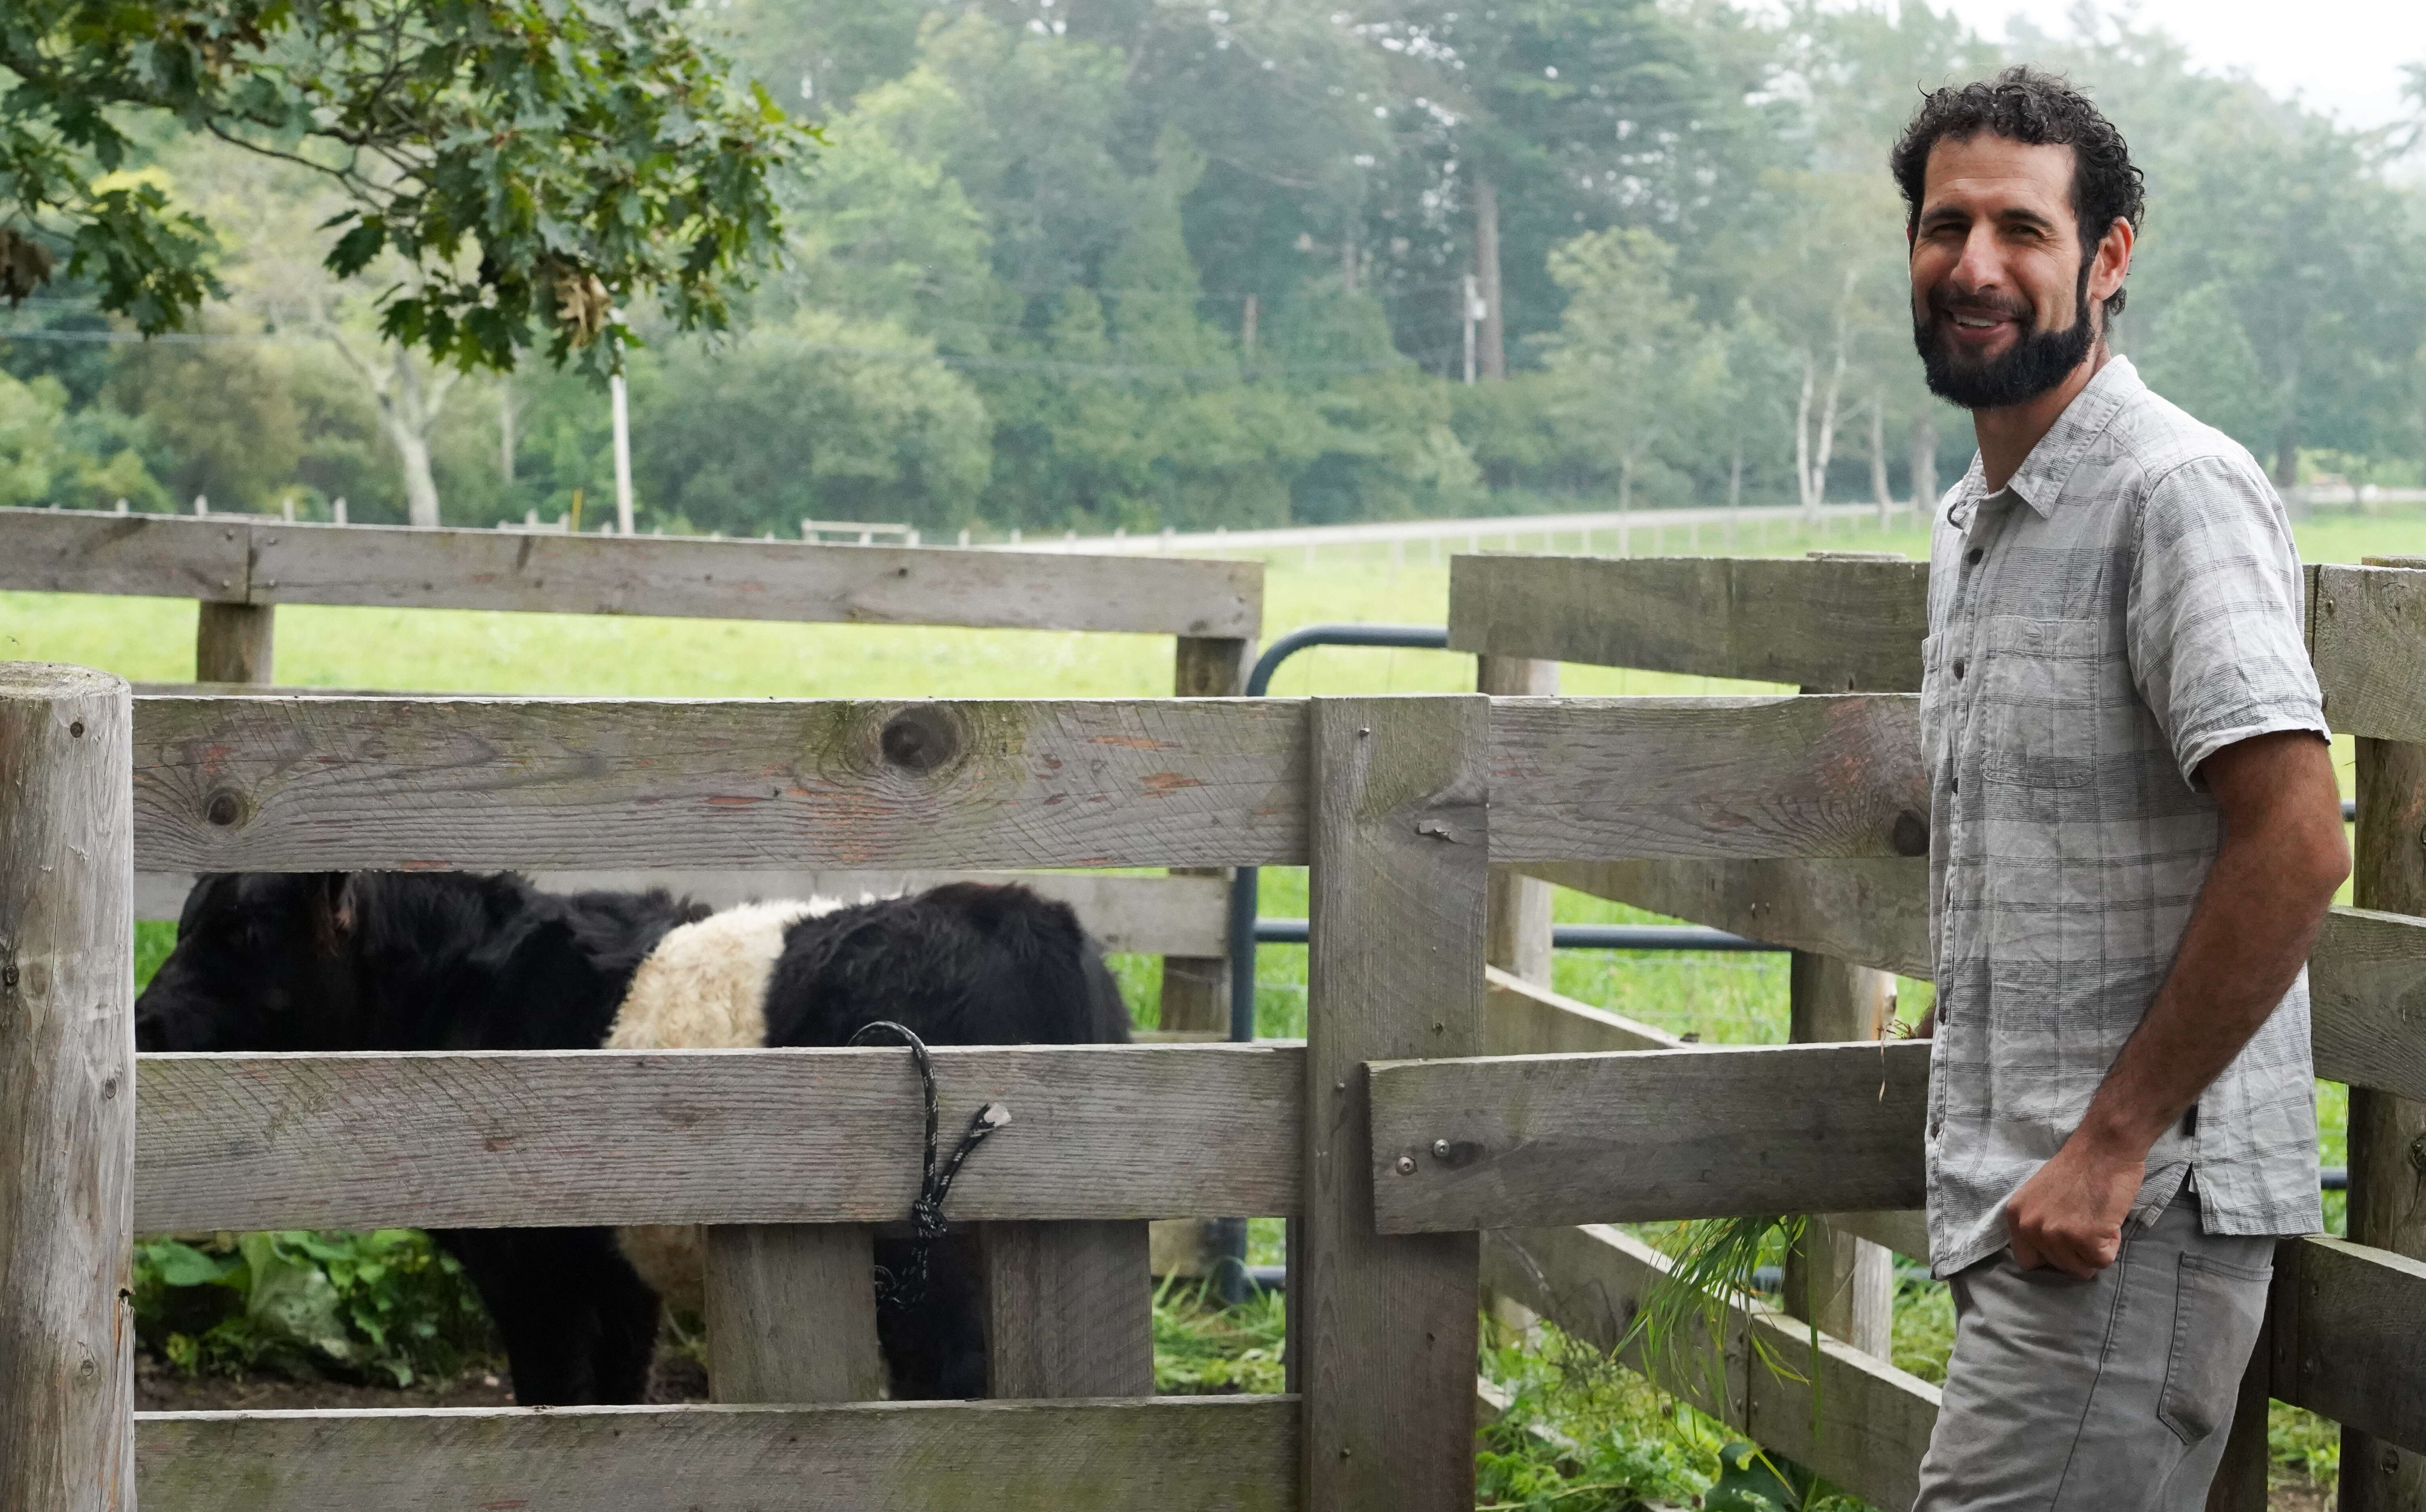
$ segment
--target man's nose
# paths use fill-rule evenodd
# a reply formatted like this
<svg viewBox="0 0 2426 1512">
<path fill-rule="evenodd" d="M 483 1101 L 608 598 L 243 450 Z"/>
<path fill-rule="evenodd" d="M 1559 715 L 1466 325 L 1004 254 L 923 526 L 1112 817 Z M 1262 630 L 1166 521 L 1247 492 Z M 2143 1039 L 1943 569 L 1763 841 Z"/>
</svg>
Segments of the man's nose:
<svg viewBox="0 0 2426 1512">
<path fill-rule="evenodd" d="M 1977 293 L 2003 287 L 2005 271 L 1992 227 L 1983 223 L 1972 228 L 1966 235 L 1957 263 L 1949 275 L 1949 281 L 1955 290 L 1965 293 Z"/>
</svg>

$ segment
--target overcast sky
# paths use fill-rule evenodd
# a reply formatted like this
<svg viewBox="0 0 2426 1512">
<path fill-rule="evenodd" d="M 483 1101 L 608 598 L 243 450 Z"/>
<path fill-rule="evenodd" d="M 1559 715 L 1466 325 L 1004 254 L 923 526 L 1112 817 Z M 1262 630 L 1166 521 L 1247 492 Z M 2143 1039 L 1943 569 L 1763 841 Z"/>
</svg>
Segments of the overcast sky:
<svg viewBox="0 0 2426 1512">
<path fill-rule="evenodd" d="M 2141 24 L 2167 30 L 2187 44 L 2197 66 L 2215 72 L 2243 70 L 2275 94 L 2298 93 L 2310 106 L 2331 112 L 2351 127 L 2375 126 L 2407 115 L 2401 89 L 2403 63 L 2426 62 L 2426 0 L 2148 0 L 2135 7 Z M 1952 9 L 1977 31 L 2001 40 L 2008 18 L 2019 13 L 2045 30 L 2062 35 L 2073 0 L 1930 0 L 1935 9 Z"/>
</svg>

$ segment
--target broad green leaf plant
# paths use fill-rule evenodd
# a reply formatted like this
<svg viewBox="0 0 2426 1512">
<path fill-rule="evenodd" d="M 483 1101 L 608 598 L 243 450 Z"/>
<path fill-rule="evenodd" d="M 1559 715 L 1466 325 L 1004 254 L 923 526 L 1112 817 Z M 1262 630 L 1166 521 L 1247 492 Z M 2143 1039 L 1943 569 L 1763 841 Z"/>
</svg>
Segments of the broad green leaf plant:
<svg viewBox="0 0 2426 1512">
<path fill-rule="evenodd" d="M 687 0 L 11 0 L 0 8 L 0 297 L 19 301 L 62 273 L 89 281 L 102 307 L 152 335 L 179 328 L 220 288 L 211 266 L 220 237 L 244 235 L 243 226 L 213 226 L 137 172 L 146 142 L 168 131 L 202 134 L 317 171 L 340 190 L 346 208 L 328 223 L 327 267 L 347 278 L 394 252 L 410 270 L 379 298 L 382 334 L 460 368 L 511 369 L 521 349 L 542 344 L 553 361 L 613 366 L 631 339 L 615 314 L 647 294 L 679 329 L 722 329 L 759 256 L 781 243 L 771 176 L 816 140 L 758 88 L 734 86 L 725 63 L 695 37 Z"/>
<path fill-rule="evenodd" d="M 186 1374 L 234 1374 L 264 1365 L 292 1374 L 338 1375 L 404 1387 L 426 1375 L 444 1377 L 493 1352 L 488 1323 L 461 1267 L 419 1231 L 321 1232 L 297 1231 L 142 1240 L 136 1246 L 134 1303 L 138 1336 L 145 1347 Z"/>
</svg>

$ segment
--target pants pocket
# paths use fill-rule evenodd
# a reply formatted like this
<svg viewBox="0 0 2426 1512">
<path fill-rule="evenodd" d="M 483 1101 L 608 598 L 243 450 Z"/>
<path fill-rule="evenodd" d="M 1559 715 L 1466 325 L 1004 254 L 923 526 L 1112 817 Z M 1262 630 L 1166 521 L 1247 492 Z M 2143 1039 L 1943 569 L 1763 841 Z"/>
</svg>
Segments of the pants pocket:
<svg viewBox="0 0 2426 1512">
<path fill-rule="evenodd" d="M 2229 1420 L 2236 1404 L 2240 1383 L 2263 1322 L 2272 1270 L 2240 1267 L 2196 1254 L 2179 1255 L 2175 1316 L 2165 1377 L 2159 1399 L 2158 1418 L 2187 1446 L 2195 1446 Z"/>
</svg>

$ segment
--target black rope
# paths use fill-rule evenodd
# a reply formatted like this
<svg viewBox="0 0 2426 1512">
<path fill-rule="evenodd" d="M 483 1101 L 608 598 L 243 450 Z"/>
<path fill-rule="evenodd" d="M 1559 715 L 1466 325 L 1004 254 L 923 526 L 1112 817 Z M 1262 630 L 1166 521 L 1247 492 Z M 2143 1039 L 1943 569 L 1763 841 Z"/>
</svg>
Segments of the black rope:
<svg viewBox="0 0 2426 1512">
<path fill-rule="evenodd" d="M 969 1153 L 989 1135 L 1011 1121 L 1010 1109 L 998 1102 L 989 1102 L 975 1113 L 948 1160 L 938 1161 L 940 1102 L 930 1053 L 919 1036 L 904 1025 L 888 1020 L 867 1022 L 849 1038 L 847 1046 L 859 1047 L 880 1030 L 897 1037 L 909 1048 L 921 1083 L 924 1106 L 924 1144 L 921 1184 L 909 1212 L 912 1234 L 909 1258 L 898 1276 L 880 1264 L 874 1273 L 879 1308 L 897 1312 L 914 1308 L 925 1299 L 931 1250 L 947 1230 L 942 1212 L 953 1182 Z"/>
</svg>

